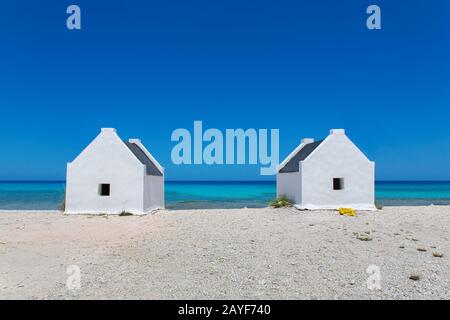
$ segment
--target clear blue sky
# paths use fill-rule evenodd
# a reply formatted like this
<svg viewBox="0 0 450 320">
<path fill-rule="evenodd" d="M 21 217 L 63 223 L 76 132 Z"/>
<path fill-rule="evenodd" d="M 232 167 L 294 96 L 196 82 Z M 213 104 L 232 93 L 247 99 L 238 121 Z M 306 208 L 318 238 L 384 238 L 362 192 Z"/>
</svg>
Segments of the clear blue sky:
<svg viewBox="0 0 450 320">
<path fill-rule="evenodd" d="M 259 166 L 176 166 L 171 164 L 170 153 L 174 143 L 169 140 L 175 128 L 192 128 L 193 120 L 202 120 L 205 127 L 224 128 L 280 128 L 280 157 L 284 158 L 305 136 L 319 139 L 325 136 L 330 128 L 345 128 L 349 136 L 377 165 L 377 180 L 450 179 L 450 5 L 448 0 L 420 1 L 353 1 L 349 0 L 281 1 L 206 0 L 128 1 L 31 1 L 3 0 L 0 4 L 0 179 L 64 179 L 66 162 L 71 161 L 96 135 L 102 127 L 115 127 L 123 138 L 139 137 L 164 166 L 169 180 L 259 180 Z M 77 3 L 82 9 L 82 31 L 69 31 L 66 27 L 66 6 Z M 382 31 L 369 31 L 365 25 L 368 4 L 378 4 L 382 10 Z"/>
</svg>

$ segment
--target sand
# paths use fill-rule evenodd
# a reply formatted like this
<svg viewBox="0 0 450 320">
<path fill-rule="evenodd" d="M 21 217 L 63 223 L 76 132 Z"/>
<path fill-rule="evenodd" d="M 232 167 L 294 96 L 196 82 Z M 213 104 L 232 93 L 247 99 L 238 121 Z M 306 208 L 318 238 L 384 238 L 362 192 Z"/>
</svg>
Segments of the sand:
<svg viewBox="0 0 450 320">
<path fill-rule="evenodd" d="M 300 211 L 293 209 L 252 209 L 164 211 L 141 217 L 68 216 L 55 212 L 0 212 L 0 299 L 286 299 L 450 299 L 450 206 L 431 206 L 426 207 L 388 207 L 376 212 L 362 212 L 356 217 L 340 216 L 334 211 Z M 66 286 L 67 268 L 71 265 L 79 266 L 81 273 L 80 289 L 68 290 Z M 381 272 L 378 284 L 368 287 L 368 266 Z M 421 277 L 417 282 L 408 278 L 414 273 Z M 444 254 L 436 258 L 433 253 Z"/>
</svg>

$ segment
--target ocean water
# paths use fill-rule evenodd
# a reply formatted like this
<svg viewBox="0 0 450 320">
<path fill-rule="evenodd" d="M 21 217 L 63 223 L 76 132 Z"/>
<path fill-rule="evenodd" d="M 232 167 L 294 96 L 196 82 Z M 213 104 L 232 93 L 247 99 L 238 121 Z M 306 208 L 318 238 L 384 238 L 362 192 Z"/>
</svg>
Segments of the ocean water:
<svg viewBox="0 0 450 320">
<path fill-rule="evenodd" d="M 165 190 L 166 209 L 191 209 L 224 208 L 265 207 L 275 196 L 275 182 L 166 182 Z M 64 182 L 0 182 L 0 210 L 55 210 L 59 209 L 63 199 L 65 186 Z M 390 182 L 376 182 L 376 201 L 385 206 L 408 205 L 450 205 L 450 181 Z"/>
</svg>

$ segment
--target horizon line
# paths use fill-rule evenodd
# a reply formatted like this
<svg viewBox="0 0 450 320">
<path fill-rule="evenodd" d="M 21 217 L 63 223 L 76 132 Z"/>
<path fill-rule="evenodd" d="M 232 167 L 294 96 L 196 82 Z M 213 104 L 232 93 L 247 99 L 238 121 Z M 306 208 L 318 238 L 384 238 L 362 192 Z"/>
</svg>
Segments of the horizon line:
<svg viewBox="0 0 450 320">
<path fill-rule="evenodd" d="M 182 182 L 189 183 L 196 182 L 206 182 L 204 183 L 213 182 L 221 183 L 238 182 L 251 182 L 255 183 L 266 182 L 276 182 L 276 180 L 165 180 L 165 182 Z M 38 179 L 36 180 L 0 180 L 0 183 L 45 183 L 43 182 L 52 183 L 65 183 L 67 180 L 50 180 Z M 375 182 L 450 182 L 450 180 L 426 180 L 428 179 L 420 180 L 400 180 L 396 179 L 394 180 L 375 180 Z"/>
</svg>

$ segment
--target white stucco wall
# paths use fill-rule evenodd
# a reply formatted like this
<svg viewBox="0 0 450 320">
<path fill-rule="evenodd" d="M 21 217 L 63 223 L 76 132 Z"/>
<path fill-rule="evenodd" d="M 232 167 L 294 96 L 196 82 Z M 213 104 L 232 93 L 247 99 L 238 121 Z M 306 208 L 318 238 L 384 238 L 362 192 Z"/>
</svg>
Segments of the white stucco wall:
<svg viewBox="0 0 450 320">
<path fill-rule="evenodd" d="M 299 172 L 291 172 L 287 173 L 278 173 L 276 177 L 277 197 L 285 196 L 294 203 L 299 204 L 301 203 L 301 181 Z"/>
<path fill-rule="evenodd" d="M 149 212 L 156 209 L 164 209 L 164 176 L 146 176 L 144 180 L 144 211 Z"/>
<path fill-rule="evenodd" d="M 368 160 L 366 156 L 349 140 L 342 130 L 335 130 L 334 134 L 330 134 L 309 156 L 308 158 L 300 163 L 302 184 L 302 194 L 300 207 L 310 209 L 335 209 L 341 207 L 348 207 L 361 210 L 375 210 L 374 201 L 374 162 Z M 343 190 L 333 190 L 333 178 L 344 178 L 344 186 Z"/>
<path fill-rule="evenodd" d="M 66 213 L 117 214 L 123 211 L 139 214 L 145 213 L 144 202 L 144 189 L 145 167 L 132 153 L 119 137 L 113 129 L 102 129 L 102 131 L 86 149 L 71 163 L 67 164 L 66 193 Z M 103 183 L 110 184 L 111 192 L 110 196 L 99 196 L 99 185 Z"/>
<path fill-rule="evenodd" d="M 375 164 L 366 157 L 350 140 L 345 134 L 345 130 L 334 129 L 326 139 L 303 161 L 299 162 L 299 172 L 277 173 L 277 196 L 285 195 L 294 200 L 297 207 L 303 209 L 336 209 L 342 207 L 349 207 L 360 210 L 375 210 L 374 202 L 375 194 Z M 333 178 L 344 178 L 344 190 L 333 190 Z"/>
</svg>

